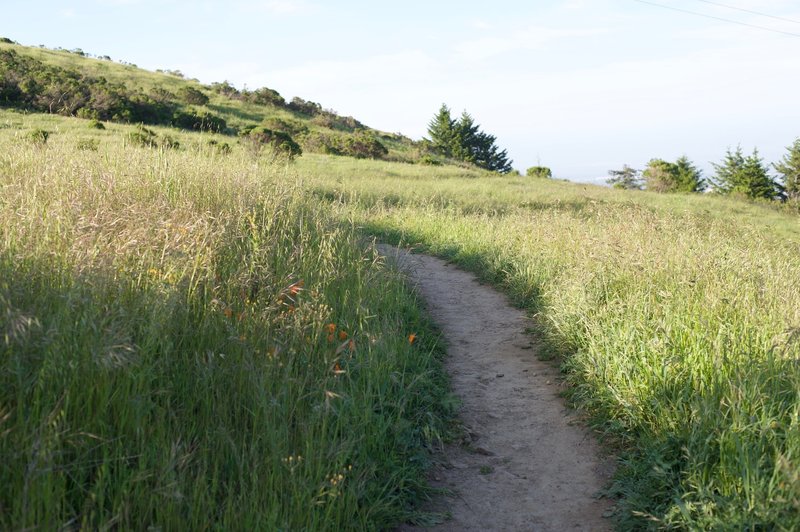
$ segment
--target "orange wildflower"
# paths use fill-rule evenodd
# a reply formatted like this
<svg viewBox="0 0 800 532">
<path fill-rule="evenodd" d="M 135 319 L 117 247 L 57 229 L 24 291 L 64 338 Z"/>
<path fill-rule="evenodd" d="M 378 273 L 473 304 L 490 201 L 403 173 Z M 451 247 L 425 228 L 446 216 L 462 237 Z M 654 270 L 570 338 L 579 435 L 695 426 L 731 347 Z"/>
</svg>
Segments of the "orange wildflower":
<svg viewBox="0 0 800 532">
<path fill-rule="evenodd" d="M 334 323 L 330 323 L 326 325 L 326 329 L 328 333 L 332 335 L 336 330 L 336 324 Z"/>
<path fill-rule="evenodd" d="M 417 337 L 418 336 L 414 333 L 413 333 L 408 336 L 408 340 L 409 344 L 413 344 L 415 341 Z"/>
<path fill-rule="evenodd" d="M 348 348 L 350 351 L 354 351 L 356 346 L 354 340 L 351 339 L 348 344 Z"/>
<path fill-rule="evenodd" d="M 288 291 L 290 295 L 294 296 L 298 294 L 302 289 L 304 285 L 304 281 L 301 280 L 289 286 Z"/>
<path fill-rule="evenodd" d="M 233 313 L 232 309 L 228 308 L 225 308 L 223 312 L 226 318 L 231 318 L 233 314 Z"/>
<path fill-rule="evenodd" d="M 328 334 L 327 339 L 328 342 L 331 343 L 334 341 L 334 335 L 332 334 Z"/>
<path fill-rule="evenodd" d="M 344 331 L 340 331 L 338 335 L 339 339 L 342 341 L 346 340 L 348 338 L 348 334 Z"/>
</svg>

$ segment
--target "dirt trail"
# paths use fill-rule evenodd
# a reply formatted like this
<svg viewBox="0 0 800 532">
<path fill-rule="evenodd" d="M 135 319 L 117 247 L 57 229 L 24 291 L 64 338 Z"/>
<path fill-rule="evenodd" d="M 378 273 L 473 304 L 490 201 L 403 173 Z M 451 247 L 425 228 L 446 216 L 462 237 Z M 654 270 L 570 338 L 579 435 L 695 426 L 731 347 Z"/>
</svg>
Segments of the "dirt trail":
<svg viewBox="0 0 800 532">
<path fill-rule="evenodd" d="M 446 368 L 451 376 L 454 391 L 462 401 L 460 416 L 469 433 L 471 441 L 448 447 L 443 454 L 444 463 L 432 472 L 432 485 L 452 490 L 455 496 L 433 501 L 430 510 L 450 513 L 453 518 L 432 529 L 442 531 L 492 530 L 526 531 L 608 530 L 612 524 L 602 516 L 610 507 L 609 501 L 595 498 L 613 471 L 613 461 L 602 458 L 592 435 L 578 422 L 559 396 L 558 371 L 536 357 L 533 339 L 525 333 L 527 318 L 523 312 L 512 307 L 503 295 L 478 283 L 474 277 L 437 258 L 412 254 L 387 246 L 380 246 L 381 252 L 397 262 L 418 287 L 434 320 L 442 330 L 448 350 Z M 412 526 L 400 530 L 418 530 Z"/>
</svg>

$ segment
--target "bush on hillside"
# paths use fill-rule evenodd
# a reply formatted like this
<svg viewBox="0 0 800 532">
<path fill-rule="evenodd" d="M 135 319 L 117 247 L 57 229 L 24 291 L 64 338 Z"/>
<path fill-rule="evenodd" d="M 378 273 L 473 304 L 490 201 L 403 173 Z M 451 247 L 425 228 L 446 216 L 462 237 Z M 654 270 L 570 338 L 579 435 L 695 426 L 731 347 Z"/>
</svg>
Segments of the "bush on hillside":
<svg viewBox="0 0 800 532">
<path fill-rule="evenodd" d="M 169 135 L 165 135 L 161 137 L 154 131 L 139 125 L 136 131 L 129 133 L 127 139 L 130 144 L 148 148 L 153 148 L 160 147 L 170 149 L 178 149 L 180 146 L 179 142 L 173 137 Z"/>
<path fill-rule="evenodd" d="M 177 111 L 173 114 L 172 123 L 174 127 L 196 131 L 212 132 L 219 133 L 224 132 L 227 128 L 227 122 L 222 118 L 207 112 L 199 114 L 195 111 Z"/>
<path fill-rule="evenodd" d="M 27 135 L 27 139 L 32 143 L 36 145 L 45 145 L 51 133 L 41 128 L 37 128 L 30 131 Z"/>
<path fill-rule="evenodd" d="M 287 133 L 279 131 L 275 131 L 262 127 L 247 127 L 241 134 L 243 142 L 255 153 L 260 153 L 263 147 L 270 146 L 276 153 L 286 156 L 291 161 L 296 157 L 302 155 L 303 150 L 297 142 Z"/>
<path fill-rule="evenodd" d="M 87 125 L 90 129 L 105 130 L 105 125 L 101 122 L 95 119 L 91 119 L 88 123 Z"/>
<path fill-rule="evenodd" d="M 542 166 L 534 166 L 526 169 L 526 176 L 530 177 L 539 178 L 543 178 L 552 179 L 552 172 L 550 168 Z"/>
<path fill-rule="evenodd" d="M 224 142 L 219 142 L 211 138 L 207 143 L 207 145 L 212 151 L 221 155 L 228 155 L 232 151 L 231 147 L 228 143 Z"/>
<path fill-rule="evenodd" d="M 368 158 L 379 159 L 388 155 L 388 150 L 379 140 L 369 133 L 363 132 L 358 132 L 351 135 L 347 135 L 341 138 L 341 152 L 345 155 L 357 158 Z"/>
<path fill-rule="evenodd" d="M 322 112 L 322 107 L 319 103 L 308 101 L 295 96 L 287 106 L 291 110 L 297 113 L 310 117 L 316 116 Z"/>
<path fill-rule="evenodd" d="M 206 105 L 209 101 L 209 97 L 197 89 L 188 86 L 182 88 L 179 92 L 180 97 L 185 103 L 195 105 Z"/>
<path fill-rule="evenodd" d="M 284 119 L 276 117 L 271 117 L 264 120 L 262 124 L 266 128 L 278 131 L 283 131 L 293 136 L 302 135 L 308 133 L 309 129 L 308 126 L 297 120 L 289 119 Z"/>
<path fill-rule="evenodd" d="M 380 159 L 385 157 L 388 153 L 388 149 L 372 134 L 365 132 L 359 132 L 352 134 L 330 134 L 314 132 L 303 137 L 303 146 L 308 151 L 326 154 L 348 156 L 358 158 L 367 158 Z"/>
<path fill-rule="evenodd" d="M 213 92 L 232 98 L 241 94 L 240 91 L 227 81 L 217 82 L 212 83 L 209 87 Z"/>
<path fill-rule="evenodd" d="M 286 103 L 284 98 L 275 90 L 264 87 L 251 92 L 250 91 L 242 92 L 242 100 L 259 105 L 283 107 Z"/>
<path fill-rule="evenodd" d="M 88 151 L 97 151 L 99 147 L 99 141 L 96 139 L 79 139 L 76 144 L 77 150 Z"/>
</svg>

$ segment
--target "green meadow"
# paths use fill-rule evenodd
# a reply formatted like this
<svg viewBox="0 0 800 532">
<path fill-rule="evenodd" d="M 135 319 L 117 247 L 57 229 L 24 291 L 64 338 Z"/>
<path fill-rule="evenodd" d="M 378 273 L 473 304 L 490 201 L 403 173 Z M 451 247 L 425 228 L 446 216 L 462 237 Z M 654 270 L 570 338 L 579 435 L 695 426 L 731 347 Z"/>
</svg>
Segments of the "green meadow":
<svg viewBox="0 0 800 532">
<path fill-rule="evenodd" d="M 707 194 L 660 194 L 493 173 L 461 166 L 421 164 L 419 146 L 385 135 L 389 161 L 306 153 L 293 160 L 230 134 L 191 132 L 161 125 L 147 125 L 156 140 L 147 148 L 136 125 L 0 109 L 0 457 L 0 529 L 94 529 L 373 530 L 442 519 L 420 511 L 420 502 L 434 494 L 424 479 L 434 451 L 458 432 L 438 335 L 412 288 L 374 249 L 376 239 L 444 257 L 490 282 L 528 312 L 541 355 L 562 367 L 568 398 L 620 464 L 606 495 L 616 501 L 614 522 L 620 530 L 664 529 L 797 530 L 800 518 L 800 216 L 778 205 Z M 145 90 L 202 86 L 190 80 L 47 50 L 28 49 L 26 53 L 51 65 L 76 68 Z M 303 122 L 311 132 L 327 129 L 289 111 L 235 100 L 210 92 L 206 107 L 236 129 L 278 118 Z"/>
<path fill-rule="evenodd" d="M 0 427 L 0 529 L 165 529 L 314 530 L 380 529 L 416 517 L 412 503 L 425 493 L 422 474 L 431 446 L 437 446 L 446 431 L 448 397 L 434 336 L 413 294 L 375 252 L 370 239 L 309 196 L 301 178 L 284 162 L 238 150 L 223 157 L 203 141 L 192 147 L 188 134 L 181 150 L 150 149 L 125 144 L 124 125 L 97 132 L 80 120 L 34 116 L 31 124 L 54 128 L 45 144 L 31 139 L 27 116 L 2 112 L 0 136 Z M 97 149 L 85 149 L 85 136 L 99 139 Z"/>
<path fill-rule="evenodd" d="M 519 177 L 494 176 L 451 169 L 423 172 L 400 165 L 377 162 L 320 161 L 309 158 L 297 164 L 309 176 L 315 193 L 349 212 L 366 233 L 449 259 L 502 289 L 532 316 L 534 334 L 543 341 L 542 354 L 560 362 L 569 386 L 568 399 L 584 411 L 595 429 L 620 458 L 620 467 L 609 494 L 619 498 L 616 516 L 620 529 L 663 528 L 676 529 L 794 530 L 800 526 L 800 332 L 799 219 L 772 206 L 711 196 L 654 194 Z"/>
</svg>

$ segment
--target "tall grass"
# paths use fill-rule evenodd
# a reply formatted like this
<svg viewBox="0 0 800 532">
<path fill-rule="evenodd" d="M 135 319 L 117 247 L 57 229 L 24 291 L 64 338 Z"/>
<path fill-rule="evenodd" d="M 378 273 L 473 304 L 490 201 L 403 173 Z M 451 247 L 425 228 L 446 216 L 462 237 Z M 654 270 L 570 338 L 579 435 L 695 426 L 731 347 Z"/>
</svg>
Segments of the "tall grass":
<svg viewBox="0 0 800 532">
<path fill-rule="evenodd" d="M 0 457 L 0 529 L 143 529 L 331 530 L 384 528 L 414 516 L 413 501 L 422 493 L 425 447 L 437 442 L 443 428 L 445 382 L 415 299 L 355 230 L 316 206 L 287 166 L 260 161 L 241 150 L 225 158 L 210 150 L 159 151 L 103 142 L 97 151 L 77 151 L 73 136 L 58 133 L 37 147 L 11 129 L 0 132 Z M 422 343 L 408 344 L 408 334 L 421 332 Z"/>
<path fill-rule="evenodd" d="M 513 178 L 474 179 L 451 176 L 436 180 L 408 176 L 397 180 L 355 171 L 338 173 L 317 183 L 318 194 L 349 207 L 366 230 L 389 241 L 411 243 L 466 266 L 507 291 L 518 303 L 530 309 L 547 355 L 558 356 L 568 377 L 571 399 L 591 414 L 594 424 L 621 453 L 621 466 L 611 492 L 621 497 L 617 515 L 620 528 L 740 529 L 800 529 L 800 273 L 800 253 L 794 236 L 798 219 L 773 212 L 769 222 L 756 217 L 759 207 L 713 198 L 660 197 L 612 191 L 583 190 L 583 186 Z"/>
</svg>

